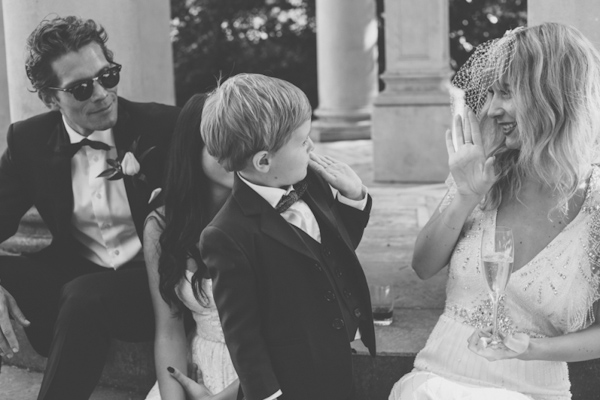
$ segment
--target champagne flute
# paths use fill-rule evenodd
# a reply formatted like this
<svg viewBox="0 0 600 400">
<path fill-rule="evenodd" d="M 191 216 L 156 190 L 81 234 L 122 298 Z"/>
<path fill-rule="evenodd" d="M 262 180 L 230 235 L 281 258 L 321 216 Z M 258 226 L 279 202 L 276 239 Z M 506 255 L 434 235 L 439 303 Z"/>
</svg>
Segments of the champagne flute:
<svg viewBox="0 0 600 400">
<path fill-rule="evenodd" d="M 481 257 L 483 268 L 485 281 L 493 304 L 493 329 L 490 345 L 495 346 L 502 342 L 502 338 L 499 336 L 498 327 L 498 304 L 510 278 L 512 272 L 514 257 L 514 240 L 511 228 L 500 226 L 492 227 L 484 228 L 482 236 L 481 249 Z"/>
</svg>

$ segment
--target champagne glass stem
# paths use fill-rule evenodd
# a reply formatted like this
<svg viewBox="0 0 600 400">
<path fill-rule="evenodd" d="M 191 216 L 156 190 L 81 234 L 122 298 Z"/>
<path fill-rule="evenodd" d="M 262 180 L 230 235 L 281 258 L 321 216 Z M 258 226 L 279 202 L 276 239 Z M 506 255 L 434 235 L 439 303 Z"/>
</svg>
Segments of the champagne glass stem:
<svg viewBox="0 0 600 400">
<path fill-rule="evenodd" d="M 498 338 L 498 299 L 494 299 L 494 329 L 492 332 L 492 337 L 495 342 Z"/>
<path fill-rule="evenodd" d="M 498 343 L 500 340 L 498 333 L 498 306 L 499 300 L 498 296 L 494 296 L 493 303 L 493 324 L 492 339 L 492 343 Z"/>
</svg>

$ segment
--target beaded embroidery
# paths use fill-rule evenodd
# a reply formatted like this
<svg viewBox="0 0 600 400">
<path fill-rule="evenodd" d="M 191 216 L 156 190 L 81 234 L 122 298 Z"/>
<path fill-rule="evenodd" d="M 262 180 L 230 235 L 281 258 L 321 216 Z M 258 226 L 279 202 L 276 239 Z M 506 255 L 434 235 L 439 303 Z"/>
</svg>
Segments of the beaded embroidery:
<svg viewBox="0 0 600 400">
<path fill-rule="evenodd" d="M 533 337 L 555 336 L 584 329 L 594 322 L 593 305 L 600 297 L 600 167 L 594 166 L 583 206 L 578 216 L 565 227 L 561 233 L 526 265 L 512 275 L 498 310 L 500 330 L 504 333 L 523 332 Z M 480 269 L 480 239 L 483 226 L 495 225 L 496 210 L 483 211 L 477 206 L 465 223 L 450 262 L 447 287 L 446 315 L 462 323 L 478 328 L 484 328 L 492 324 L 492 306 Z M 450 189 L 440 205 L 440 213 L 450 204 L 456 192 L 456 186 L 450 176 L 447 182 Z"/>
</svg>

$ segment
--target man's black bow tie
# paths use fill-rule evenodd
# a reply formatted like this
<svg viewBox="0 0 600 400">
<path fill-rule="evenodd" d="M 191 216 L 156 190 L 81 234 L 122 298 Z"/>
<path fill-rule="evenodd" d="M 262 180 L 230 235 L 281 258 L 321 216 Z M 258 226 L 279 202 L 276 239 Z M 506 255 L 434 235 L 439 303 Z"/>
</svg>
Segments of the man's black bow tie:
<svg viewBox="0 0 600 400">
<path fill-rule="evenodd" d="M 294 185 L 295 189 L 291 191 L 287 194 L 283 195 L 281 199 L 278 203 L 275 208 L 279 213 L 282 213 L 289 209 L 292 205 L 302 197 L 306 191 L 308 186 L 308 181 L 304 180 Z"/>
<path fill-rule="evenodd" d="M 73 157 L 83 146 L 89 146 L 94 149 L 99 150 L 106 150 L 106 151 L 110 150 L 111 146 L 103 142 L 90 140 L 84 137 L 80 142 L 74 143 L 67 145 L 61 146 L 60 151 L 63 154 L 69 157 Z"/>
</svg>

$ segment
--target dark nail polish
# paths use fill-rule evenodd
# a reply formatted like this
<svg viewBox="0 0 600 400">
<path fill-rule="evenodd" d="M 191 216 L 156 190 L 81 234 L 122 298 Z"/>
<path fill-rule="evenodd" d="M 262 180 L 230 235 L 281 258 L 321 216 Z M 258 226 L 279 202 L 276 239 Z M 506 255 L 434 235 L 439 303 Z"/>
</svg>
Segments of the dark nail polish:
<svg viewBox="0 0 600 400">
<path fill-rule="evenodd" d="M 173 373 L 175 372 L 174 368 L 173 368 L 169 366 L 168 368 L 167 366 L 167 370 L 169 373 Z"/>
</svg>

